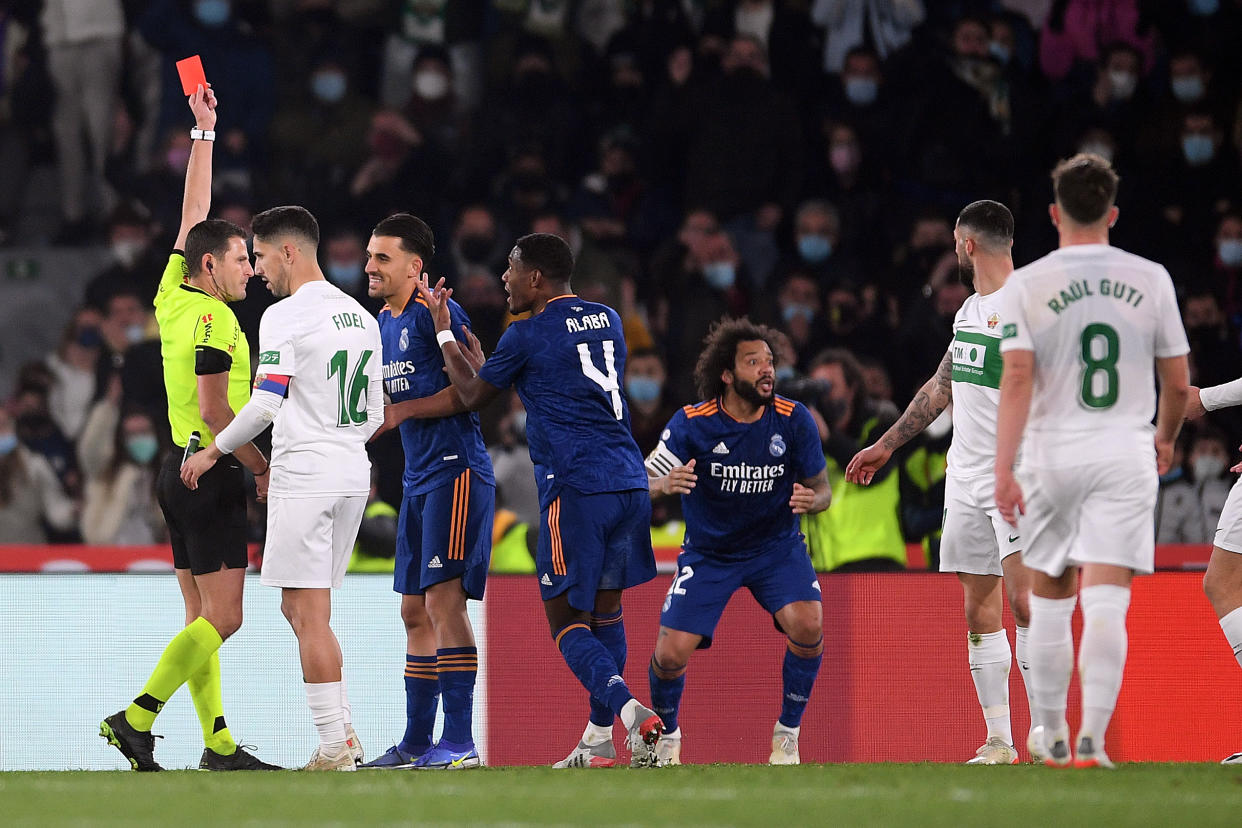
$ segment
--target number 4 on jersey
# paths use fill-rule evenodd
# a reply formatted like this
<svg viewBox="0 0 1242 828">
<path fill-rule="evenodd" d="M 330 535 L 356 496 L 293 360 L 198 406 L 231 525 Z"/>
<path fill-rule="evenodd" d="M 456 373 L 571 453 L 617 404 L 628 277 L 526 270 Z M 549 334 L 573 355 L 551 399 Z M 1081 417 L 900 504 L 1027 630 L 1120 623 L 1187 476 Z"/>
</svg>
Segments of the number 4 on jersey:
<svg viewBox="0 0 1242 828">
<path fill-rule="evenodd" d="M 373 353 L 370 349 L 363 351 L 354 366 L 351 375 L 347 381 L 349 353 L 345 350 L 339 350 L 330 358 L 328 368 L 328 377 L 337 376 L 338 392 L 338 402 L 337 423 L 338 427 L 348 427 L 352 425 L 361 425 L 367 421 L 367 395 L 369 376 L 362 371 Z"/>
<path fill-rule="evenodd" d="M 610 395 L 614 415 L 617 420 L 621 420 L 623 416 L 623 408 L 618 377 L 615 367 L 614 344 L 613 340 L 602 340 L 605 368 L 605 372 L 599 371 L 593 362 L 588 343 L 578 343 L 577 348 L 583 373 L 588 378 L 600 386 L 604 392 Z"/>
</svg>

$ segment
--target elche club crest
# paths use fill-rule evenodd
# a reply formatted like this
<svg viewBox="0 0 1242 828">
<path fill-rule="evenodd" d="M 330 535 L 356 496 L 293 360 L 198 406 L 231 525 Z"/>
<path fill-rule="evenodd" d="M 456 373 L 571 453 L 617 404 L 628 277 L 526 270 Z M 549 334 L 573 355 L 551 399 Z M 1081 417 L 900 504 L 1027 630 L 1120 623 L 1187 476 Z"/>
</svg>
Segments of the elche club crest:
<svg viewBox="0 0 1242 828">
<path fill-rule="evenodd" d="M 990 330 L 996 328 L 1000 321 L 1000 317 L 997 313 L 993 312 L 987 319 L 987 325 Z"/>
<path fill-rule="evenodd" d="M 783 456 L 787 448 L 780 433 L 771 435 L 768 451 L 774 457 L 779 457 Z"/>
</svg>

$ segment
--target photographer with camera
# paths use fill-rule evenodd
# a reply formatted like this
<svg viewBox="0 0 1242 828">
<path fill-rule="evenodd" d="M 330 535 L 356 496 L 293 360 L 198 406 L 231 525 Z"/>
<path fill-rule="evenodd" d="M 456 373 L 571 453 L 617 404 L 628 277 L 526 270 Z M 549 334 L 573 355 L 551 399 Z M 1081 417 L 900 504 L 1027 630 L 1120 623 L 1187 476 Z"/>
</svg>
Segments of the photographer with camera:
<svg viewBox="0 0 1242 828">
<path fill-rule="evenodd" d="M 856 358 L 849 351 L 834 348 L 822 351 L 812 361 L 807 378 L 792 378 L 781 385 L 779 393 L 806 404 L 818 427 L 834 498 L 831 510 L 802 516 L 802 528 L 816 571 L 854 572 L 897 571 L 905 568 L 906 550 L 899 517 L 900 498 L 897 461 L 890 461 L 877 470 L 869 487 L 846 481 L 845 469 L 855 453 L 889 428 L 899 416 L 893 404 L 876 402 L 866 395 L 862 370 Z"/>
</svg>

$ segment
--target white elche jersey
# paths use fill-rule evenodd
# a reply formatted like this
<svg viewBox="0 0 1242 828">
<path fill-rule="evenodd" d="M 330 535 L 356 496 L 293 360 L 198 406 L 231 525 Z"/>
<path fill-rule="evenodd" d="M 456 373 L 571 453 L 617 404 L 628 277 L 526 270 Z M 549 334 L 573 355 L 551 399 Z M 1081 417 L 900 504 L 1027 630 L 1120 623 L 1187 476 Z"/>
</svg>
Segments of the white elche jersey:
<svg viewBox="0 0 1242 828">
<path fill-rule="evenodd" d="M 1002 351 L 1029 350 L 1034 352 L 1033 396 L 1023 449 L 1024 461 L 1036 466 L 1072 466 L 1143 451 L 1154 455 L 1152 422 L 1156 405 L 1154 359 L 1186 355 L 1189 350 L 1169 273 L 1160 265 L 1103 243 L 1063 247 L 1020 269 L 1010 277 L 1005 291 Z"/>
<path fill-rule="evenodd" d="M 952 412 L 953 435 L 947 458 L 948 472 L 959 478 L 993 473 L 996 450 L 996 423 L 1003 358 L 1000 349 L 1003 321 L 1001 310 L 1005 289 L 1003 285 L 998 291 L 985 295 L 973 294 L 967 298 L 955 316 L 953 325 L 954 337 L 951 344 Z"/>
<path fill-rule="evenodd" d="M 360 304 L 327 281 L 311 281 L 264 312 L 260 326 L 256 388 L 263 388 L 268 375 L 289 377 L 288 392 L 273 425 L 270 493 L 286 497 L 368 495 L 370 488 L 370 463 L 365 450 L 366 441 L 383 422 L 382 351 L 378 322 Z"/>
</svg>

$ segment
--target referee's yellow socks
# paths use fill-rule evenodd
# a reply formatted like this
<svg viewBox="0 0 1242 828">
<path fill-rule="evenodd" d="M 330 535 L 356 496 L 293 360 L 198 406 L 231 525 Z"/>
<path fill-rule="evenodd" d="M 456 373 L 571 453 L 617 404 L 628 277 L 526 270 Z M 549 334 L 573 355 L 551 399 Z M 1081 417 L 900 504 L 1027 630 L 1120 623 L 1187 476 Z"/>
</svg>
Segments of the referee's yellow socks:
<svg viewBox="0 0 1242 828">
<path fill-rule="evenodd" d="M 205 746 L 219 755 L 231 755 L 236 751 L 237 746 L 225 722 L 222 699 L 219 658 L 218 651 L 214 651 L 203 666 L 188 678 L 187 683 L 203 733 Z"/>
<path fill-rule="evenodd" d="M 213 626 L 201 615 L 188 625 L 169 642 L 141 694 L 125 711 L 126 719 L 131 726 L 140 731 L 150 731 L 156 717 L 171 695 L 206 663 L 209 658 L 217 652 L 222 643 L 222 638 Z"/>
</svg>

